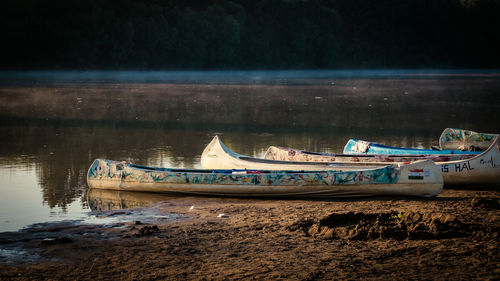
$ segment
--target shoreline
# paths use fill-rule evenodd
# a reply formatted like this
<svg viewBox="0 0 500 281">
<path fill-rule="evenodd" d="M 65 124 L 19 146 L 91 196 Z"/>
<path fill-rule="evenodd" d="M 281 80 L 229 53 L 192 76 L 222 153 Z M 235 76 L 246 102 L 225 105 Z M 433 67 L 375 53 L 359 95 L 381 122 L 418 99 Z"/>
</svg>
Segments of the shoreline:
<svg viewBox="0 0 500 281">
<path fill-rule="evenodd" d="M 165 219 L 156 219 L 150 213 L 127 222 L 119 222 L 106 226 L 56 223 L 43 225 L 37 229 L 27 229 L 8 236 L 0 232 L 0 247 L 4 248 L 13 243 L 21 243 L 25 249 L 35 250 L 43 259 L 30 263 L 0 264 L 0 278 L 8 280 L 43 279 L 67 280 L 116 279 L 132 280 L 179 279 L 183 280 L 230 279 L 324 280 L 339 279 L 495 279 L 500 272 L 497 265 L 500 260 L 498 245 L 498 233 L 500 229 L 499 191 L 494 189 L 476 190 L 446 189 L 438 196 L 432 199 L 379 197 L 325 200 L 268 200 L 204 197 L 174 197 L 147 208 Z M 101 212 L 108 215 L 119 213 L 134 214 L 141 208 Z M 178 214 L 174 219 L 167 214 Z M 139 202 L 128 197 L 129 202 Z M 222 213 L 228 217 L 218 217 Z"/>
</svg>

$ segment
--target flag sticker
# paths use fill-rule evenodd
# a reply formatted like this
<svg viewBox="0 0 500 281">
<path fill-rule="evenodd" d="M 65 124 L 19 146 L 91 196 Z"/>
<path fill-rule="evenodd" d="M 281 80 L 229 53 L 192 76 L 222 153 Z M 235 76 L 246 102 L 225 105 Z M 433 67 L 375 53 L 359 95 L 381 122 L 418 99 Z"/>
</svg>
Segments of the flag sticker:
<svg viewBox="0 0 500 281">
<path fill-rule="evenodd" d="M 424 169 L 424 177 L 430 177 L 431 175 L 430 170 L 428 169 Z"/>
<path fill-rule="evenodd" d="M 424 169 L 411 169 L 413 170 L 409 170 L 409 172 L 408 179 L 413 180 L 423 180 L 424 178 Z"/>
</svg>

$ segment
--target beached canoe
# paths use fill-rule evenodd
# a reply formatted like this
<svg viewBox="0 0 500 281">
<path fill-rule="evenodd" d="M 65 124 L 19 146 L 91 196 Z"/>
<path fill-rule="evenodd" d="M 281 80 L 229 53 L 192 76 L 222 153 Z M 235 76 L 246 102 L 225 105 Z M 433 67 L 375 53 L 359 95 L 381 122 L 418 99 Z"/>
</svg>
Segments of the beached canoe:
<svg viewBox="0 0 500 281">
<path fill-rule="evenodd" d="M 421 159 L 428 159 L 433 160 L 441 171 L 443 175 L 445 185 L 480 185 L 489 184 L 500 185 L 500 151 L 499 147 L 500 137 L 496 137 L 490 144 L 487 150 L 478 155 L 476 154 L 459 154 L 437 155 L 376 155 L 374 154 L 362 155 L 333 154 L 310 152 L 288 148 L 273 146 L 269 148 L 264 157 L 267 159 L 314 162 L 332 162 L 337 161 L 344 162 L 361 162 L 375 164 L 380 164 L 398 162 L 415 161 Z"/>
<path fill-rule="evenodd" d="M 380 195 L 401 195 L 430 197 L 438 194 L 442 191 L 443 182 L 441 174 L 431 160 L 424 160 L 405 165 L 398 164 L 382 165 L 374 167 L 366 165 L 356 170 L 347 166 L 334 166 L 327 170 L 306 171 L 302 169 L 294 170 L 212 169 L 177 169 L 150 167 L 123 162 L 101 159 L 96 159 L 89 169 L 87 177 L 88 186 L 92 188 L 129 191 L 160 192 L 201 195 L 267 197 L 271 196 L 286 197 L 330 197 Z"/>
<path fill-rule="evenodd" d="M 215 136 L 209 144 L 205 148 L 201 156 L 201 165 L 203 169 L 243 169 L 266 170 L 302 170 L 306 171 L 331 170 L 341 169 L 345 171 L 356 171 L 364 169 L 370 169 L 379 167 L 388 164 L 358 163 L 313 163 L 282 161 L 276 161 L 265 159 L 246 156 L 237 153 L 231 150 L 225 145 L 223 143 L 218 136 Z"/>
<path fill-rule="evenodd" d="M 142 166 L 123 162 L 101 159 L 97 159 L 92 164 L 89 170 L 87 180 L 89 187 L 99 189 L 151 192 L 162 192 L 198 195 L 268 197 L 330 197 L 380 195 L 402 195 L 430 197 L 439 194 L 442 189 L 442 177 L 434 164 L 429 160 L 417 162 L 409 165 L 388 165 L 373 169 L 367 169 L 360 171 L 282 171 L 250 170 L 199 170 L 158 168 Z"/>
<path fill-rule="evenodd" d="M 446 162 L 438 162 L 436 163 L 441 169 L 443 173 L 444 179 L 446 185 L 461 185 L 484 184 L 500 184 L 500 153 L 499 142 L 500 136 L 496 135 L 486 150 L 482 152 L 467 152 L 470 153 L 476 153 L 478 154 L 468 159 L 458 160 Z M 363 143 L 367 143 L 368 149 L 363 153 L 374 154 L 385 154 L 376 149 L 377 148 L 382 147 L 386 154 L 398 154 L 403 148 L 396 148 L 392 151 L 390 147 L 368 142 Z M 348 149 L 348 144 L 343 152 L 348 153 L 354 153 L 352 149 Z M 457 150 L 453 150 L 453 154 L 457 154 Z M 442 150 L 441 153 L 450 150 Z M 350 145 L 349 147 L 353 147 L 356 145 Z M 378 153 L 374 151 L 379 151 Z"/>
<path fill-rule="evenodd" d="M 442 133 L 439 139 L 439 145 L 441 149 L 452 150 L 486 150 L 490 146 L 496 135 L 497 134 L 480 133 L 468 130 L 460 129 L 446 128 Z"/>
<path fill-rule="evenodd" d="M 368 194 L 372 194 L 369 186 L 362 186 L 363 184 L 374 185 L 375 190 L 379 188 L 379 184 L 385 185 L 383 192 L 376 192 L 376 194 L 382 194 L 417 195 L 423 192 L 416 190 L 422 188 L 436 191 L 435 181 L 439 182 L 439 170 L 433 166 L 433 162 L 429 160 L 425 160 L 406 165 L 399 163 L 392 165 L 385 163 L 381 164 L 365 163 L 316 163 L 281 161 L 276 161 L 252 157 L 244 156 L 232 151 L 222 143 L 222 141 L 216 136 L 207 146 L 203 152 L 201 158 L 201 164 L 204 169 L 263 169 L 271 171 L 279 171 L 288 170 L 305 172 L 308 171 L 320 173 L 325 170 L 329 173 L 351 173 L 353 178 L 363 179 L 355 184 L 359 186 L 351 190 L 357 193 Z M 376 183 L 369 179 L 374 171 L 386 168 L 390 166 L 399 170 L 399 180 L 392 182 L 384 181 Z M 424 174 L 426 182 L 417 183 L 416 178 L 423 180 Z M 415 184 L 423 186 L 415 189 L 410 186 Z M 344 187 L 338 186 L 339 190 L 346 191 Z M 428 183 L 433 186 L 424 187 Z M 347 182 L 341 181 L 343 185 Z M 407 192 L 411 189 L 413 192 Z M 404 189 L 408 191 L 402 191 Z"/>
</svg>

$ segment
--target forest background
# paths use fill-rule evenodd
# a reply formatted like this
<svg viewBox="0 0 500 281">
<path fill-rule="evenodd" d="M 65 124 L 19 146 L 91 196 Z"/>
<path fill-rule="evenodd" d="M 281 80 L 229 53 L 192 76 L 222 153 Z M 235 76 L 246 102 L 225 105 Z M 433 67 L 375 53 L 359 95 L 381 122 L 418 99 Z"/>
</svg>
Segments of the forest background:
<svg viewBox="0 0 500 281">
<path fill-rule="evenodd" d="M 75 1 L 55 0 L 2 0 L 0 4 L 0 28 L 3 42 L 0 54 L 0 69 L 9 69 L 248 69 L 435 68 L 498 68 L 500 64 L 500 1 L 496 0 L 238 0 L 205 1 L 195 0 L 79 0 Z"/>
</svg>

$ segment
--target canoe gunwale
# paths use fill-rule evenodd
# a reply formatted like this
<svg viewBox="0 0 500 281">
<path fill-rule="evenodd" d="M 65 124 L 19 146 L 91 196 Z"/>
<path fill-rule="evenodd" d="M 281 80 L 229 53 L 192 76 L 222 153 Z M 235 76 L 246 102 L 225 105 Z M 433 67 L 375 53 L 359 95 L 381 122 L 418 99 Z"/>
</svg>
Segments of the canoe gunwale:
<svg viewBox="0 0 500 281">
<path fill-rule="evenodd" d="M 339 157 L 361 158 L 373 158 L 375 159 L 383 155 L 386 158 L 414 158 L 416 159 L 411 161 L 423 160 L 433 156 L 438 157 L 442 157 L 451 155 L 455 156 L 466 157 L 470 157 L 465 159 L 469 159 L 477 156 L 482 154 L 360 154 L 328 153 L 314 152 L 292 148 L 280 146 L 269 146 L 268 151 L 273 147 L 274 147 L 280 150 L 285 150 L 290 151 L 299 152 L 303 154 L 314 156 Z M 274 161 L 285 161 L 301 163 L 307 161 L 300 161 L 278 160 Z M 409 161 L 387 161 L 387 163 L 392 163 L 407 162 Z M 339 161 L 339 163 L 350 163 L 355 161 L 344 161 L 346 162 Z M 373 163 L 382 163 L 385 161 L 373 161 Z M 336 163 L 338 161 L 332 161 Z M 267 150 L 265 154 L 267 155 Z"/>
</svg>

